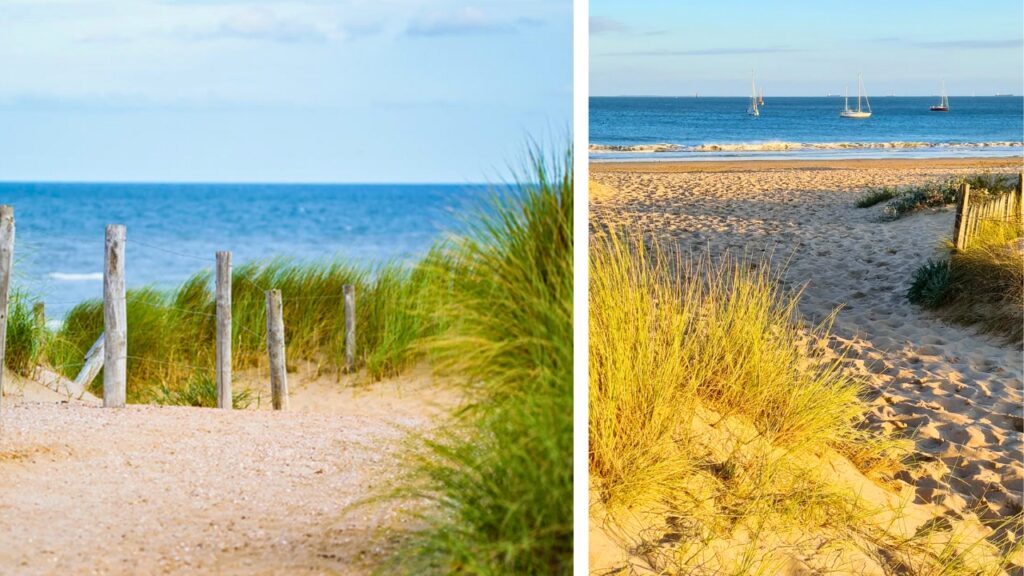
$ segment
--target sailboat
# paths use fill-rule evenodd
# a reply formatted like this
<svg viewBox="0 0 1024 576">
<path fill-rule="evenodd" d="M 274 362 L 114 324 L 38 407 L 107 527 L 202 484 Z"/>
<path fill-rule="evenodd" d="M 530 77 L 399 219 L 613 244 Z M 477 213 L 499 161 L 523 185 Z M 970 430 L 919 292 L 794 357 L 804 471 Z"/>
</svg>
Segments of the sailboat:
<svg viewBox="0 0 1024 576">
<path fill-rule="evenodd" d="M 764 104 L 764 93 L 763 86 L 759 88 L 758 97 L 758 104 L 761 106 L 765 105 Z"/>
<path fill-rule="evenodd" d="M 755 117 L 759 117 L 758 100 L 758 96 L 755 82 L 753 72 L 752 74 L 752 88 L 751 99 L 750 104 L 747 111 L 748 115 Z"/>
<path fill-rule="evenodd" d="M 844 110 L 840 113 L 840 117 L 844 118 L 861 119 L 869 118 L 872 114 L 869 101 L 863 86 L 862 76 L 858 74 L 858 83 L 857 110 L 852 110 L 849 106 L 848 87 L 844 102 Z M 866 107 L 866 111 L 862 109 L 862 97 Z"/>
<path fill-rule="evenodd" d="M 940 93 L 940 102 L 938 105 L 934 105 L 930 107 L 930 111 L 941 112 L 948 112 L 949 110 L 948 98 L 946 92 L 944 81 L 942 81 Z"/>
</svg>

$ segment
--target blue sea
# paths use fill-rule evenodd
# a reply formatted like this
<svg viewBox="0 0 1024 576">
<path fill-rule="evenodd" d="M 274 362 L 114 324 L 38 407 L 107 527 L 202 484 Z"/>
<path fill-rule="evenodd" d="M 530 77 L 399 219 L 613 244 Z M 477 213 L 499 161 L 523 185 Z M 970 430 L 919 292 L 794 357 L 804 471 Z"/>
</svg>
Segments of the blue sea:
<svg viewBox="0 0 1024 576">
<path fill-rule="evenodd" d="M 47 317 L 58 322 L 73 305 L 85 299 L 102 297 L 102 271 L 105 225 L 126 224 L 126 280 L 129 288 L 145 286 L 174 287 L 198 271 L 213 268 L 216 250 L 232 250 L 234 265 L 281 256 L 307 260 L 341 257 L 370 265 L 391 260 L 412 262 L 422 256 L 438 238 L 462 228 L 467 210 L 477 207 L 493 188 L 480 185 L 293 185 L 199 184 L 0 183 L 0 203 L 14 205 L 17 225 L 13 284 L 46 302 Z"/>
<path fill-rule="evenodd" d="M 1024 97 L 950 97 L 948 113 L 932 112 L 928 107 L 938 102 L 938 97 L 879 97 L 871 99 L 872 117 L 862 120 L 840 118 L 844 97 L 766 97 L 759 117 L 747 116 L 749 97 L 590 97 L 590 159 L 597 161 L 632 160 L 692 160 L 919 157 L 1021 156 L 1024 137 Z"/>
</svg>

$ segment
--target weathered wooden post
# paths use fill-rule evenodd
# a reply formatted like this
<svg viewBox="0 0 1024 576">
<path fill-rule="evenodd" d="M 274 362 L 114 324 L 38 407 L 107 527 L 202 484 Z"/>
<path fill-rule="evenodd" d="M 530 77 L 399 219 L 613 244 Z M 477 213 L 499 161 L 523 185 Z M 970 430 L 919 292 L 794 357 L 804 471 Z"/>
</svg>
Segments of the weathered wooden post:
<svg viewBox="0 0 1024 576">
<path fill-rule="evenodd" d="M 1018 173 L 1018 180 L 1015 197 L 1017 205 L 1014 216 L 1024 222 L 1024 172 Z"/>
<path fill-rule="evenodd" d="M 72 395 L 77 399 L 81 398 L 91 383 L 100 371 L 105 360 L 105 335 L 101 334 L 99 337 L 85 354 L 83 366 L 73 382 L 73 390 L 71 390 Z"/>
<path fill-rule="evenodd" d="M 8 305 L 11 269 L 12 269 L 15 234 L 14 209 L 9 205 L 1 205 L 0 210 L 0 403 L 2 403 L 3 389 L 3 369 L 5 365 L 6 337 L 8 313 Z"/>
<path fill-rule="evenodd" d="M 126 297 L 125 288 L 125 250 L 126 230 L 124 225 L 107 225 L 106 230 L 104 273 L 104 299 L 103 303 L 104 325 L 103 403 L 105 407 L 123 407 L 126 401 L 127 331 Z"/>
<path fill-rule="evenodd" d="M 355 368 L 356 328 L 356 303 L 355 286 L 351 284 L 343 285 L 344 305 L 345 339 L 345 372 L 352 372 Z"/>
<path fill-rule="evenodd" d="M 964 250 L 966 246 L 968 224 L 967 220 L 969 201 L 970 185 L 964 181 L 960 187 L 957 209 L 954 226 L 954 241 L 956 250 Z"/>
<path fill-rule="evenodd" d="M 232 409 L 232 324 L 231 273 L 231 251 L 218 251 L 216 255 L 216 379 L 218 408 Z"/>
<path fill-rule="evenodd" d="M 270 369 L 272 400 L 272 405 L 275 410 L 288 410 L 288 394 L 285 352 L 285 339 L 283 317 L 283 308 L 280 290 L 274 289 L 266 292 L 267 340 L 267 345 Z"/>
</svg>

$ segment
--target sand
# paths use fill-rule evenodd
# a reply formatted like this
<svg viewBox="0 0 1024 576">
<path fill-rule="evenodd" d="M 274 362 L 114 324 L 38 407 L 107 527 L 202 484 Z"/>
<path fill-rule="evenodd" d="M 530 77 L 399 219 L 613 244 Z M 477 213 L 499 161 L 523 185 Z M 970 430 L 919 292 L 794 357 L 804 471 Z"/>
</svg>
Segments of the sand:
<svg viewBox="0 0 1024 576">
<path fill-rule="evenodd" d="M 809 321 L 821 321 L 842 304 L 832 330 L 831 354 L 848 347 L 845 368 L 869 384 L 872 403 L 870 425 L 899 430 L 913 439 L 920 464 L 899 479 L 915 491 L 915 501 L 953 519 L 974 511 L 984 519 L 1005 518 L 1021 510 L 1024 487 L 1021 401 L 1024 396 L 1022 350 L 966 327 L 951 324 L 910 304 L 904 296 L 913 271 L 929 257 L 941 254 L 941 240 L 951 234 L 954 215 L 951 209 L 934 210 L 891 222 L 879 221 L 880 208 L 856 209 L 852 203 L 867 187 L 917 184 L 963 172 L 1020 170 L 1020 161 L 1002 159 L 966 160 L 805 162 L 593 163 L 590 203 L 592 221 L 647 231 L 686 247 L 758 255 L 769 252 L 777 265 L 787 264 L 784 280 L 789 288 L 805 287 L 799 310 Z"/>
<path fill-rule="evenodd" d="M 423 432 L 444 424 L 448 412 L 459 402 L 459 393 L 420 368 L 397 380 L 356 388 L 329 375 L 315 377 L 301 370 L 292 377 L 292 411 L 267 411 L 265 397 L 260 409 L 226 411 L 199 408 L 144 406 L 110 409 L 63 398 L 28 380 L 9 387 L 2 412 L 3 430 L 0 448 L 0 574 L 165 574 L 190 573 L 268 574 L 367 574 L 394 548 L 397 528 L 410 526 L 407 513 L 414 503 L 391 501 L 352 507 L 386 488 L 402 470 L 400 463 L 409 431 Z"/>
</svg>

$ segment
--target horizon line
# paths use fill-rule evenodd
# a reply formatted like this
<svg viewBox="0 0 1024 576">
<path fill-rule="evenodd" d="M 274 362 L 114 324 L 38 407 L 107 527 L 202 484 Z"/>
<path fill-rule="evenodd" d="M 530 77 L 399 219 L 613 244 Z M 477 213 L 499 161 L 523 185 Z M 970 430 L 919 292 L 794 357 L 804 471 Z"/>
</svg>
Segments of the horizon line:
<svg viewBox="0 0 1024 576">
<path fill-rule="evenodd" d="M 500 184 L 481 182 L 476 183 L 470 182 L 360 182 L 294 181 L 238 181 L 228 180 L 220 181 L 186 180 L 97 180 L 85 179 L 81 180 L 17 179 L 6 179 L 0 178 L 0 185 L 11 184 L 59 184 L 90 185 L 209 185 L 242 186 L 260 185 L 269 186 L 447 186 L 487 187 L 519 185 L 507 183 Z"/>
<path fill-rule="evenodd" d="M 724 95 L 716 94 L 703 95 L 698 92 L 683 94 L 642 94 L 588 95 L 588 98 L 715 98 L 750 98 L 750 94 Z M 967 98 L 989 98 L 1024 97 L 1024 94 L 1001 93 L 999 94 L 951 94 L 946 97 Z M 766 95 L 763 97 L 784 98 L 807 98 L 844 97 L 842 93 L 811 95 L 806 94 L 796 95 L 780 94 L 772 95 Z M 940 94 L 893 94 L 889 93 L 871 96 L 877 98 L 898 97 L 933 97 L 940 96 Z"/>
</svg>

